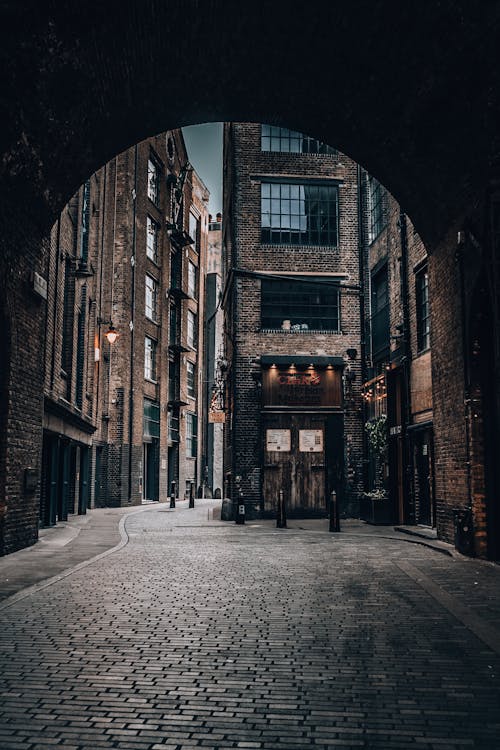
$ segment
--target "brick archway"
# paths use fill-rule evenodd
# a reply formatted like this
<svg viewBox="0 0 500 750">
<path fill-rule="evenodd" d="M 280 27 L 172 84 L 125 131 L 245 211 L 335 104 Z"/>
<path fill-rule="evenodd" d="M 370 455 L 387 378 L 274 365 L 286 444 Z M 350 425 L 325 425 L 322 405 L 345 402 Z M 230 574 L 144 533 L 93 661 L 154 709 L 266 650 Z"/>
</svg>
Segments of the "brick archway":
<svg viewBox="0 0 500 750">
<path fill-rule="evenodd" d="M 119 152 L 149 135 L 180 125 L 219 120 L 275 122 L 307 132 L 337 146 L 375 174 L 397 198 L 426 242 L 434 242 L 470 205 L 498 148 L 499 116 L 496 53 L 499 6 L 448 0 L 420 8 L 415 16 L 401 2 L 339 4 L 326 2 L 303 8 L 246 2 L 187 3 L 183 0 L 159 3 L 152 0 L 97 3 L 12 1 L 4 4 L 4 59 L 8 84 L 2 91 L 4 137 L 0 149 L 4 158 L 0 177 L 8 199 L 3 205 L 3 220 L 16 226 L 18 213 L 34 223 L 30 231 L 46 230 L 59 210 L 87 176 Z"/>
</svg>

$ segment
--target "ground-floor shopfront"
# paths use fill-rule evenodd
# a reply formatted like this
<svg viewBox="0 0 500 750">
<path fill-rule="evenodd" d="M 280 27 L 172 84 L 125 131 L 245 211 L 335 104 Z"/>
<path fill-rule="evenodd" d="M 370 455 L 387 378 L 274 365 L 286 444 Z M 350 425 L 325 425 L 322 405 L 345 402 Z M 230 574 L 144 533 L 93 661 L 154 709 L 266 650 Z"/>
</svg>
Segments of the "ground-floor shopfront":
<svg viewBox="0 0 500 750">
<path fill-rule="evenodd" d="M 262 408 L 261 412 L 262 482 L 262 508 L 265 516 L 274 516 L 281 496 L 288 517 L 305 517 L 324 516 L 328 514 L 332 490 L 336 493 L 339 503 L 343 503 L 345 487 L 345 445 L 342 388 L 342 370 L 344 363 L 341 358 L 285 356 L 262 356 Z"/>
</svg>

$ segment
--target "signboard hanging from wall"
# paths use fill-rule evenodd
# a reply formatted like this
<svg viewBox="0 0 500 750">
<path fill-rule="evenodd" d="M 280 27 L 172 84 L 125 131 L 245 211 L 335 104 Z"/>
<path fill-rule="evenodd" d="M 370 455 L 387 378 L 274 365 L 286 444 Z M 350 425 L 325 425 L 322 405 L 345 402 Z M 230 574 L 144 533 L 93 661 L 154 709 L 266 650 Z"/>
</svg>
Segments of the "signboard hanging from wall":
<svg viewBox="0 0 500 750">
<path fill-rule="evenodd" d="M 225 423 L 225 412 L 223 411 L 209 411 L 208 419 L 209 423 Z"/>
</svg>

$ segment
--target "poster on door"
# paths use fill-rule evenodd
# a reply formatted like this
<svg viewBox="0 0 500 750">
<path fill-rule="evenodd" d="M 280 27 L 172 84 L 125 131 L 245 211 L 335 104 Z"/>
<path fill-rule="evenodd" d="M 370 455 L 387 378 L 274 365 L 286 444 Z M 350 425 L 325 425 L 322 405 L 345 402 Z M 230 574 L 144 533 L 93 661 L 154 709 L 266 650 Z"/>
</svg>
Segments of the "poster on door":
<svg viewBox="0 0 500 750">
<path fill-rule="evenodd" d="M 301 429 L 299 432 L 299 452 L 323 452 L 323 432 L 321 429 L 317 430 L 311 429 Z"/>
<path fill-rule="evenodd" d="M 291 450 L 291 438 L 289 429 L 266 429 L 266 451 L 275 451 L 286 452 Z"/>
</svg>

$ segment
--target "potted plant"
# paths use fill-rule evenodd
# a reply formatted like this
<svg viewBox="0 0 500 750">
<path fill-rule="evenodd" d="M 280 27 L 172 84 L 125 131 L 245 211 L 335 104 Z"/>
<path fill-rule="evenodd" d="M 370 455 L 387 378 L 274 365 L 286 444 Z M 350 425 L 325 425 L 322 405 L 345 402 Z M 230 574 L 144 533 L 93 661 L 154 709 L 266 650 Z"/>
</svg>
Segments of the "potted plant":
<svg viewBox="0 0 500 750">
<path fill-rule="evenodd" d="M 360 517 L 368 523 L 384 525 L 392 523 L 392 515 L 388 493 L 384 483 L 384 470 L 387 462 L 388 440 L 386 415 L 382 415 L 366 422 L 365 429 L 371 454 L 375 461 L 375 475 L 374 486 L 368 491 L 363 493 L 360 504 Z"/>
</svg>

